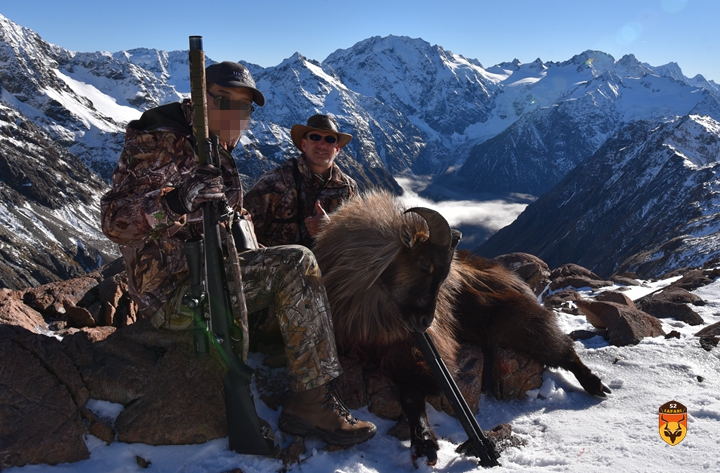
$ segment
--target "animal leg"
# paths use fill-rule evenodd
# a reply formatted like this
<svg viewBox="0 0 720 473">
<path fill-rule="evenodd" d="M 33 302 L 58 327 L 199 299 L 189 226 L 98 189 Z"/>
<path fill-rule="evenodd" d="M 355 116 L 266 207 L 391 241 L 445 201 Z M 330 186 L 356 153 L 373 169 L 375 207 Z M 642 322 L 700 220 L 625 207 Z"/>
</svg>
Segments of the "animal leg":
<svg viewBox="0 0 720 473">
<path fill-rule="evenodd" d="M 429 423 L 425 406 L 425 397 L 411 390 L 405 390 L 405 392 L 400 392 L 401 404 L 404 412 L 407 416 L 410 428 L 411 446 L 411 452 L 413 464 L 417 469 L 417 459 L 425 456 L 427 465 L 432 466 L 436 464 L 437 460 L 437 452 L 439 448 L 437 437 Z"/>
<path fill-rule="evenodd" d="M 425 457 L 427 465 L 434 465 L 437 461 L 437 452 L 439 448 L 436 436 L 427 418 L 426 405 L 427 396 L 439 394 L 440 390 L 436 380 L 430 371 L 421 361 L 420 354 L 414 351 L 409 343 L 396 345 L 383 360 L 384 368 L 397 387 L 401 405 L 409 423 L 411 442 L 411 453 L 414 466 L 418 458 Z"/>
<path fill-rule="evenodd" d="M 612 391 L 581 361 L 575 350 L 572 339 L 561 331 L 551 314 L 547 319 L 536 318 L 534 326 L 535 337 L 529 336 L 525 337 L 524 350 L 518 346 L 518 351 L 524 351 L 528 353 L 545 366 L 564 369 L 574 374 L 580 384 L 589 394 L 603 398 Z"/>
<path fill-rule="evenodd" d="M 495 347 L 502 346 L 530 356 L 547 367 L 562 368 L 573 373 L 581 385 L 589 394 L 604 398 L 610 390 L 580 359 L 575 351 L 572 339 L 560 329 L 553 313 L 544 308 L 531 299 L 524 296 L 507 296 L 501 303 L 489 310 L 486 314 L 489 320 L 485 326 L 480 325 L 481 317 L 472 318 L 466 316 L 462 319 L 464 327 L 471 333 L 484 334 L 483 341 L 491 354 L 496 352 Z"/>
<path fill-rule="evenodd" d="M 572 355 L 565 358 L 559 367 L 567 370 L 573 373 L 583 388 L 590 394 L 598 397 L 605 398 L 607 393 L 611 393 L 611 390 L 607 386 L 603 384 L 600 378 L 591 372 L 591 371 L 580 359 L 576 352 L 573 350 Z"/>
</svg>

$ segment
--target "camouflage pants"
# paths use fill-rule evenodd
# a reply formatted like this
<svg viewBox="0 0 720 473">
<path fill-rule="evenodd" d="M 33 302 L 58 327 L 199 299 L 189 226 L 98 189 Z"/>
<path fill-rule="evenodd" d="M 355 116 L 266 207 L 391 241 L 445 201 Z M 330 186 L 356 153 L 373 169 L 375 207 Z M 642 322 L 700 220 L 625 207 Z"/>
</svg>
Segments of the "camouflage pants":
<svg viewBox="0 0 720 473">
<path fill-rule="evenodd" d="M 288 364 L 287 368 L 291 389 L 295 391 L 302 391 L 325 384 L 342 373 L 338 358 L 329 305 L 318 265 L 312 252 L 303 246 L 290 245 L 265 248 L 239 253 L 244 291 L 249 314 L 273 305 L 284 343 Z M 188 284 L 178 289 L 166 304 L 152 319 L 154 326 L 177 330 L 191 329 L 193 316 L 192 311 L 182 303 L 182 296 L 188 292 Z"/>
</svg>

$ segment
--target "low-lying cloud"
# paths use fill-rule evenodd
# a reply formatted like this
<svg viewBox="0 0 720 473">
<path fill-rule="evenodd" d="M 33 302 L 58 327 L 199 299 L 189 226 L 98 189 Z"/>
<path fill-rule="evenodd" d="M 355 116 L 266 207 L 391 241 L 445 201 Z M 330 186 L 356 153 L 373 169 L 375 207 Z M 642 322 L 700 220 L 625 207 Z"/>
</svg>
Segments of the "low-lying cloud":
<svg viewBox="0 0 720 473">
<path fill-rule="evenodd" d="M 399 199 L 408 207 L 418 206 L 430 208 L 439 212 L 445 217 L 452 228 L 466 225 L 483 227 L 492 234 L 513 222 L 528 204 L 511 201 L 500 198 L 482 201 L 468 200 L 445 200 L 437 202 L 420 196 L 414 191 L 423 184 L 406 177 L 396 178 L 397 182 L 402 186 L 405 192 Z"/>
</svg>

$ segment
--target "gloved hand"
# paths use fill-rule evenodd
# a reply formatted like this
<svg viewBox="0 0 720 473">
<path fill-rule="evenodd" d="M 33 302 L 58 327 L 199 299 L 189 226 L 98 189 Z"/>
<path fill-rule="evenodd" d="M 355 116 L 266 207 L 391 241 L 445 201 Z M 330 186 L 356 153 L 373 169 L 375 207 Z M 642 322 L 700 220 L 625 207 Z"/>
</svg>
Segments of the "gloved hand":
<svg viewBox="0 0 720 473">
<path fill-rule="evenodd" d="M 174 191 L 179 202 L 189 213 L 198 209 L 202 203 L 210 201 L 217 201 L 225 198 L 225 188 L 221 169 L 210 165 L 203 165 L 198 167 L 190 173 L 185 181 Z"/>
</svg>

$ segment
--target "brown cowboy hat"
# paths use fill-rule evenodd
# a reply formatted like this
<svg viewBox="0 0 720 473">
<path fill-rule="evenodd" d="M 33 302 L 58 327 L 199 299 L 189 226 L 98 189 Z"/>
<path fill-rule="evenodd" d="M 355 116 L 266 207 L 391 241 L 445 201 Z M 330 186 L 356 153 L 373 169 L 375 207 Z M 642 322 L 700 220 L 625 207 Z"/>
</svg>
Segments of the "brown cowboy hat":
<svg viewBox="0 0 720 473">
<path fill-rule="evenodd" d="M 332 116 L 316 114 L 310 117 L 307 121 L 307 125 L 294 124 L 291 130 L 291 138 L 296 147 L 302 151 L 301 142 L 305 135 L 311 131 L 331 132 L 338 135 L 340 149 L 352 140 L 352 135 L 339 132 L 336 120 Z"/>
</svg>

